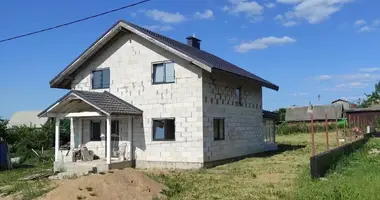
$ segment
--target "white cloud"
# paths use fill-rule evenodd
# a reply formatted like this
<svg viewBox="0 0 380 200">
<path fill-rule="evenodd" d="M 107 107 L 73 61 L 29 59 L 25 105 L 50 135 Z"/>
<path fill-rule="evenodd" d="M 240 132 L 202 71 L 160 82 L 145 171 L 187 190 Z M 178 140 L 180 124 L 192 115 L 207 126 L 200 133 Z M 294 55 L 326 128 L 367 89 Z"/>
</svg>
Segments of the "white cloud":
<svg viewBox="0 0 380 200">
<path fill-rule="evenodd" d="M 208 9 L 203 12 L 196 12 L 194 15 L 195 18 L 200 19 L 213 19 L 214 17 L 213 11 L 209 9 Z"/>
<path fill-rule="evenodd" d="M 316 76 L 315 79 L 318 80 L 327 80 L 332 79 L 332 76 L 330 75 L 318 75 L 320 76 Z"/>
<path fill-rule="evenodd" d="M 273 8 L 277 6 L 273 3 L 268 3 L 264 5 L 268 8 Z"/>
<path fill-rule="evenodd" d="M 264 7 L 254 1 L 242 0 L 229 0 L 230 5 L 225 5 L 222 10 L 233 14 L 244 14 L 248 17 L 251 18 L 255 19 L 254 20 L 250 22 L 255 22 L 260 21 L 258 17 L 261 17 Z"/>
<path fill-rule="evenodd" d="M 307 96 L 310 94 L 306 93 L 293 93 L 292 96 L 298 97 L 303 96 Z"/>
<path fill-rule="evenodd" d="M 277 15 L 274 19 L 274 20 L 279 21 L 282 25 L 286 27 L 290 27 L 294 26 L 298 24 L 297 21 L 289 20 L 288 20 L 282 15 Z"/>
<path fill-rule="evenodd" d="M 241 43 L 240 45 L 235 46 L 235 51 L 240 52 L 247 52 L 254 49 L 265 49 L 272 45 L 283 45 L 289 43 L 294 43 L 297 41 L 296 40 L 287 36 L 285 36 L 281 38 L 279 38 L 271 36 L 272 37 L 269 37 L 257 39 L 253 41 Z"/>
<path fill-rule="evenodd" d="M 350 91 L 354 89 L 361 89 L 367 87 L 368 85 L 367 83 L 357 82 L 352 82 L 348 83 L 345 83 L 336 85 L 333 87 L 327 88 L 323 90 L 327 91 Z"/>
<path fill-rule="evenodd" d="M 355 26 L 360 26 L 365 25 L 368 23 L 364 20 L 356 20 L 355 22 Z"/>
<path fill-rule="evenodd" d="M 348 83 L 336 85 L 336 88 L 351 88 L 349 89 L 356 88 L 363 88 L 369 85 L 367 83 L 355 82 L 350 82 L 352 83 Z"/>
<path fill-rule="evenodd" d="M 360 68 L 359 71 L 362 72 L 368 72 L 368 73 L 380 71 L 380 68 L 374 67 L 370 68 Z"/>
<path fill-rule="evenodd" d="M 380 25 L 380 20 L 373 20 L 372 25 L 375 26 L 375 27 Z"/>
<path fill-rule="evenodd" d="M 374 30 L 377 29 L 380 24 L 380 20 L 376 20 L 378 19 L 374 20 L 373 19 L 372 23 L 367 23 L 367 21 L 363 20 L 359 20 L 355 21 L 355 27 L 359 28 L 358 29 L 359 34 L 360 33 L 365 32 L 369 32 Z"/>
<path fill-rule="evenodd" d="M 163 11 L 157 10 L 158 9 L 154 9 L 152 10 L 147 10 L 145 14 L 149 17 L 150 17 L 154 20 L 159 21 L 165 23 L 179 23 L 185 20 L 185 16 L 177 12 L 178 13 L 171 13 Z"/>
<path fill-rule="evenodd" d="M 363 26 L 365 27 L 361 27 L 358 31 L 359 32 L 371 32 L 369 31 L 374 30 L 368 26 Z"/>
<path fill-rule="evenodd" d="M 136 17 L 137 15 L 137 13 L 136 12 L 132 12 L 130 15 L 132 16 L 130 17 Z"/>
<path fill-rule="evenodd" d="M 171 26 L 167 25 L 152 25 L 148 26 L 143 26 L 146 28 L 153 31 L 169 31 L 175 29 Z"/>
<path fill-rule="evenodd" d="M 286 25 L 288 20 L 293 22 L 291 24 L 295 24 L 300 21 L 305 20 L 310 24 L 317 24 L 327 19 L 332 15 L 337 12 L 341 10 L 344 4 L 345 4 L 350 2 L 354 0 L 277 0 L 277 2 L 287 4 L 295 4 L 292 10 L 285 12 L 282 16 L 282 20 L 280 21 L 282 25 Z"/>
</svg>

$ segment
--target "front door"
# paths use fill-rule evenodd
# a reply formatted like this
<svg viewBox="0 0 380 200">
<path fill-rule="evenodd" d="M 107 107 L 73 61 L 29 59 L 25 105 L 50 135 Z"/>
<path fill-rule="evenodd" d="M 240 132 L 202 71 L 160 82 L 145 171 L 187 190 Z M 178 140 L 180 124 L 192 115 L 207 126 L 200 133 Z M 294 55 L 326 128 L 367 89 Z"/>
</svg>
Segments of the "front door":
<svg viewBox="0 0 380 200">
<path fill-rule="evenodd" d="M 119 121 L 117 120 L 112 120 L 111 123 L 111 157 L 118 157 L 119 147 Z M 105 157 L 107 154 L 107 134 L 104 135 L 106 135 L 105 138 Z M 105 124 L 105 133 L 107 130 L 107 124 Z"/>
</svg>

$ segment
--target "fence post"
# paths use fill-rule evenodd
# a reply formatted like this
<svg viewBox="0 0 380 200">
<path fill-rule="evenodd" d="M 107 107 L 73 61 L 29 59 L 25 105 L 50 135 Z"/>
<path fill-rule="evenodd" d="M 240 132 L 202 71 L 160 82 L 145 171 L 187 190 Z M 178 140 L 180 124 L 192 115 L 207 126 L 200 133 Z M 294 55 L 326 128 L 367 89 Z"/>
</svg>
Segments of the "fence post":
<svg viewBox="0 0 380 200">
<path fill-rule="evenodd" d="M 327 119 L 327 114 L 325 111 L 325 125 L 326 135 L 325 133 L 326 141 L 326 151 L 329 150 L 329 142 L 328 127 L 329 129 Z"/>
<path fill-rule="evenodd" d="M 338 125 L 338 121 L 336 118 L 336 136 L 337 146 L 339 146 L 339 132 Z"/>
<path fill-rule="evenodd" d="M 312 139 L 312 154 L 313 156 L 316 155 L 315 139 L 314 128 L 313 117 L 311 120 L 311 125 Z"/>
</svg>

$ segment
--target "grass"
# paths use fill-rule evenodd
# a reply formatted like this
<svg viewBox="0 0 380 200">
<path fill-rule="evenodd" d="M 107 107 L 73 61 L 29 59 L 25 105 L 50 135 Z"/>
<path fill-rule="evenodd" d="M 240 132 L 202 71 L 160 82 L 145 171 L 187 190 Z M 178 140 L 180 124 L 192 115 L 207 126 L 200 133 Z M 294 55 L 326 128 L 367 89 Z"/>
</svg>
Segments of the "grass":
<svg viewBox="0 0 380 200">
<path fill-rule="evenodd" d="M 52 189 L 51 183 L 47 180 L 25 181 L 17 180 L 23 177 L 39 173 L 43 173 L 50 169 L 53 163 L 49 162 L 48 163 L 40 164 L 36 166 L 26 165 L 21 165 L 11 170 L 4 171 L 0 171 L 0 194 L 7 195 L 12 195 L 24 200 L 28 200 L 33 199 L 42 195 Z"/>
<path fill-rule="evenodd" d="M 294 199 L 306 200 L 317 199 L 355 200 L 360 199 L 372 200 L 379 199 L 378 195 L 378 191 L 380 191 L 380 185 L 378 184 L 380 181 L 380 155 L 368 153 L 370 150 L 380 148 L 380 139 L 376 138 L 370 140 L 364 147 L 364 148 L 341 160 L 337 165 L 335 170 L 330 172 L 326 179 L 328 180 L 311 180 L 306 170 L 302 173 L 297 181 L 297 185 Z"/>
<path fill-rule="evenodd" d="M 168 186 L 168 190 L 163 192 L 171 199 L 282 199 L 290 197 L 297 186 L 296 181 L 304 169 L 308 167 L 310 154 L 311 150 L 309 133 L 294 135 L 278 136 L 279 150 L 273 153 L 260 154 L 254 157 L 208 169 L 194 170 L 179 170 L 165 171 L 149 170 L 145 171 L 149 176 Z M 324 133 L 318 133 L 316 136 L 317 149 L 322 152 L 325 148 L 324 141 Z M 330 135 L 331 146 L 334 146 L 335 134 Z"/>
</svg>

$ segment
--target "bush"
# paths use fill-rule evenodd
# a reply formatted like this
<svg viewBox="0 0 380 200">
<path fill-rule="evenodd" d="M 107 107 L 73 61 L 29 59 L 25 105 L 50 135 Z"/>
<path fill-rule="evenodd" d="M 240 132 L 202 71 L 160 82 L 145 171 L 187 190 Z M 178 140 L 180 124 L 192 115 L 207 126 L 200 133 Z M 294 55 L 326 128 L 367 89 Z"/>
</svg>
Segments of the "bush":
<svg viewBox="0 0 380 200">
<path fill-rule="evenodd" d="M 301 133 L 306 133 L 311 132 L 310 127 L 310 123 L 308 122 L 302 122 L 290 124 L 286 122 L 284 122 L 282 123 L 276 127 L 276 134 L 281 135 L 285 135 Z M 314 123 L 314 131 L 317 132 L 322 132 L 326 131 L 325 123 L 323 122 L 316 122 L 318 123 Z M 328 125 L 328 130 L 331 131 L 335 131 L 336 129 L 336 123 L 334 122 L 329 122 Z M 344 123 L 338 123 L 338 128 L 342 131 L 344 127 Z"/>
<path fill-rule="evenodd" d="M 31 157 L 35 155 L 31 149 L 39 150 L 39 149 L 43 148 L 47 150 L 52 147 L 54 135 L 51 131 L 33 127 L 29 127 L 24 125 L 25 126 L 15 126 L 9 129 L 8 129 L 6 138 L 11 147 L 11 153 L 15 156 L 20 156 L 26 159 Z"/>
</svg>

